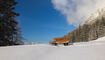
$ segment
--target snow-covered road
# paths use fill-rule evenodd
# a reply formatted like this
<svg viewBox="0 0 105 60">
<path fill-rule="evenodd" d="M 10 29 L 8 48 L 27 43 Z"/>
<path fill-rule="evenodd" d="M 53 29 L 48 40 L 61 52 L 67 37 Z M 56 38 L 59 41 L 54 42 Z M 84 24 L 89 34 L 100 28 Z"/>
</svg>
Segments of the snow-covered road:
<svg viewBox="0 0 105 60">
<path fill-rule="evenodd" d="M 63 45 L 62 47 L 60 46 L 57 47 L 45 44 L 30 45 L 18 46 L 4 47 L 0 47 L 0 60 L 105 60 L 105 37 L 99 39 L 98 40 L 86 43 L 87 42 L 83 43 L 75 43 L 74 45 L 65 47 Z"/>
</svg>

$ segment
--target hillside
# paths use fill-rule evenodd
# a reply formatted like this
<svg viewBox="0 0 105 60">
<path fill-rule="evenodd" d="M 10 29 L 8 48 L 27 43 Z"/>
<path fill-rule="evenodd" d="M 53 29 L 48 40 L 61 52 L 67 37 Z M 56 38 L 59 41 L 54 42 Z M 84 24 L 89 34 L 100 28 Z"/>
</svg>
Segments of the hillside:
<svg viewBox="0 0 105 60">
<path fill-rule="evenodd" d="M 86 42 L 78 43 L 74 43 L 74 45 L 64 47 L 59 46 L 55 47 L 57 46 L 52 46 L 47 44 L 43 44 L 31 45 L 15 46 L 7 47 L 0 47 L 0 60 L 105 60 L 105 37 L 101 38 L 100 38 L 94 41 Z"/>
<path fill-rule="evenodd" d="M 105 36 L 105 8 L 101 8 L 103 9 L 98 9 L 96 12 L 92 13 L 90 17 L 81 25 L 79 25 L 79 27 L 73 31 L 66 35 L 69 36 L 72 38 L 73 42 L 86 42 L 92 40 L 94 40 L 101 37 Z"/>
</svg>

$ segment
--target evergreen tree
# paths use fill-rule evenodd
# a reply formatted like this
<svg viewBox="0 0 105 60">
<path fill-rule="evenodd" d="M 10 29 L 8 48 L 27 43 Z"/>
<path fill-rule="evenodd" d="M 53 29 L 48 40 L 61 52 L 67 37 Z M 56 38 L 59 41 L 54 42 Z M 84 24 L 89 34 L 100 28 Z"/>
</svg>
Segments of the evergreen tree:
<svg viewBox="0 0 105 60">
<path fill-rule="evenodd" d="M 22 33 L 18 30 L 18 23 L 15 19 L 16 16 L 19 16 L 19 14 L 15 12 L 14 13 L 15 5 L 18 3 L 14 1 L 16 0 L 0 0 L 0 46 L 14 45 L 16 44 L 17 37 L 18 38 L 20 37 L 16 36 L 20 33 L 18 32 Z M 23 41 L 18 40 L 21 42 Z"/>
</svg>

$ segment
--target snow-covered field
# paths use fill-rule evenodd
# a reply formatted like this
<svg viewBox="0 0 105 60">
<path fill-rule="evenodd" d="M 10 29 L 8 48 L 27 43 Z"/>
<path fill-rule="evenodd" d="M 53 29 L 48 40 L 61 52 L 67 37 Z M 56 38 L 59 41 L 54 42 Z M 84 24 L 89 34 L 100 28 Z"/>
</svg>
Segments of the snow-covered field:
<svg viewBox="0 0 105 60">
<path fill-rule="evenodd" d="M 46 44 L 29 45 L 19 46 L 4 47 L 0 47 L 0 60 L 105 60 L 105 37 L 101 38 L 100 38 L 94 41 L 89 42 L 77 43 L 73 44 L 75 45 L 65 46 L 67 47 L 61 46 L 59 46 L 57 47 Z"/>
</svg>

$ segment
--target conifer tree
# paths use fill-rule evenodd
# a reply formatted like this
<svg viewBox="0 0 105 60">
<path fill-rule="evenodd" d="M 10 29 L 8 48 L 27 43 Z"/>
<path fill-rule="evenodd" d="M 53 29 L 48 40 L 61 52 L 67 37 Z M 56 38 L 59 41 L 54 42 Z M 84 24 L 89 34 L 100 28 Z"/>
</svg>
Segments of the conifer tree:
<svg viewBox="0 0 105 60">
<path fill-rule="evenodd" d="M 19 14 L 14 11 L 15 7 L 17 3 L 17 2 L 14 1 L 16 0 L 0 0 L 0 46 L 14 45 L 16 44 L 16 42 L 17 38 L 20 38 L 18 37 L 17 36 L 19 32 L 21 33 L 18 29 L 18 23 L 20 23 L 15 20 L 16 15 L 17 16 L 19 16 Z M 22 42 L 22 41 L 21 40 L 21 42 Z"/>
</svg>

